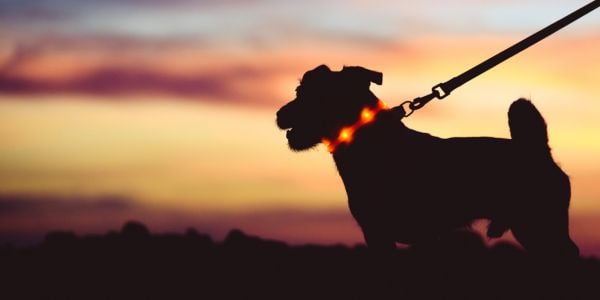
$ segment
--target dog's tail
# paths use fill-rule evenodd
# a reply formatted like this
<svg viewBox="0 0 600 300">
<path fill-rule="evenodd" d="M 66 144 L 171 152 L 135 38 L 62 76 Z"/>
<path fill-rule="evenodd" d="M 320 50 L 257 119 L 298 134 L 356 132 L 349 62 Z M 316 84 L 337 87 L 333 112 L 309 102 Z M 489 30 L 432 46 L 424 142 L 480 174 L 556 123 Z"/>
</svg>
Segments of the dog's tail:
<svg viewBox="0 0 600 300">
<path fill-rule="evenodd" d="M 508 111 L 509 125 L 512 138 L 513 141 L 526 148 L 532 150 L 549 151 L 548 140 L 547 127 L 544 119 L 540 113 L 533 104 L 529 100 L 521 98 L 512 103 Z"/>
</svg>

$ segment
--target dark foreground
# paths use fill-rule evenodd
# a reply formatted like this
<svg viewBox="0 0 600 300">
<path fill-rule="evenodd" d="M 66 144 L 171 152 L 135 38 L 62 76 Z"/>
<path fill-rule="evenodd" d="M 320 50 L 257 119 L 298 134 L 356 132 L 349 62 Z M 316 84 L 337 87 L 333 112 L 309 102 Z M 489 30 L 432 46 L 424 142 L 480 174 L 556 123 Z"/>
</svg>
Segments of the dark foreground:
<svg viewBox="0 0 600 300">
<path fill-rule="evenodd" d="M 395 256 L 382 262 L 373 256 L 363 247 L 348 248 L 343 246 L 289 246 L 281 242 L 250 237 L 239 231 L 232 231 L 223 243 L 216 243 L 208 236 L 189 229 L 184 235 L 152 235 L 140 223 L 128 223 L 121 232 L 113 232 L 103 236 L 78 237 L 68 232 L 51 232 L 40 246 L 24 249 L 0 248 L 1 299 L 600 299 L 600 261 L 593 259 L 582 259 L 574 262 L 562 263 L 531 258 L 520 250 L 506 243 L 487 249 L 478 234 L 463 232 L 431 245 L 397 251 Z"/>
</svg>

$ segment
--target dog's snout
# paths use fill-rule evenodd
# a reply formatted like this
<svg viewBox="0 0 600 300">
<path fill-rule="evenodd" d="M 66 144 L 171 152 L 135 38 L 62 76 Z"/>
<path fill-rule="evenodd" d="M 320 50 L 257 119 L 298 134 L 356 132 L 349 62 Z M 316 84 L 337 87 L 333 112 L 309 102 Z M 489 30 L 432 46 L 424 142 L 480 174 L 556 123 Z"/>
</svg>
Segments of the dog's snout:
<svg viewBox="0 0 600 300">
<path fill-rule="evenodd" d="M 277 126 L 281 129 L 287 129 L 291 127 L 291 126 L 284 121 L 284 118 L 281 117 L 281 115 L 280 111 L 278 111 L 276 120 Z"/>
<path fill-rule="evenodd" d="M 280 129 L 288 129 L 292 127 L 293 127 L 291 118 L 290 114 L 290 110 L 294 101 L 290 102 L 279 109 L 276 114 L 276 120 L 277 124 Z"/>
<path fill-rule="evenodd" d="M 277 120 L 280 120 L 282 118 L 283 112 L 282 113 L 283 107 L 281 108 L 276 112 L 276 116 Z"/>
</svg>

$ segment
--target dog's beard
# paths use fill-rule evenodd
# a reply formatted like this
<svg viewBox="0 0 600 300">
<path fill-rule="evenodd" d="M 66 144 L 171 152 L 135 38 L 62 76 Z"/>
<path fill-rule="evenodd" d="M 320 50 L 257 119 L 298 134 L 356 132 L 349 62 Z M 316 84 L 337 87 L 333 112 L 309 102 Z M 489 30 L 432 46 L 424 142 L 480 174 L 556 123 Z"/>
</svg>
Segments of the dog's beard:
<svg viewBox="0 0 600 300">
<path fill-rule="evenodd" d="M 320 138 L 317 136 L 313 136 L 299 130 L 292 128 L 286 132 L 286 137 L 288 141 L 288 144 L 291 149 L 295 151 L 301 151 L 310 149 L 316 145 L 320 142 Z"/>
</svg>

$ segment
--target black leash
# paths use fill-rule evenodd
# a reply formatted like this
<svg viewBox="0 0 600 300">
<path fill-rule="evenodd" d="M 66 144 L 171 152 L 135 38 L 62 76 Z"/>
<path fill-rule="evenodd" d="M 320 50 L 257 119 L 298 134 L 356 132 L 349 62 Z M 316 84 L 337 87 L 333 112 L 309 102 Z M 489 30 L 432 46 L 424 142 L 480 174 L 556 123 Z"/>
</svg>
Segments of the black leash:
<svg viewBox="0 0 600 300">
<path fill-rule="evenodd" d="M 459 75 L 443 83 L 438 84 L 433 87 L 431 93 L 425 96 L 417 98 L 411 101 L 406 101 L 395 107 L 393 109 L 400 112 L 404 117 L 408 117 L 415 111 L 423 107 L 434 98 L 443 99 L 447 96 L 454 90 L 469 81 L 524 50 L 594 10 L 600 6 L 600 0 L 595 0 L 586 5 L 519 42 Z M 408 110 L 404 107 L 408 106 Z"/>
</svg>

